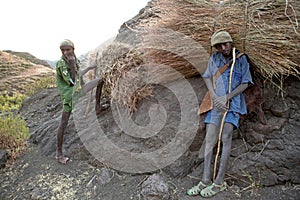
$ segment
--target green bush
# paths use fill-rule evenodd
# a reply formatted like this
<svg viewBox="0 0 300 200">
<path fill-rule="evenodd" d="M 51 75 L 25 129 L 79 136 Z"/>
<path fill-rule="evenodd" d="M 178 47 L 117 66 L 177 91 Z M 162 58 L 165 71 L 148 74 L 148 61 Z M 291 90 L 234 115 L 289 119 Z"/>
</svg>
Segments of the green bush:
<svg viewBox="0 0 300 200">
<path fill-rule="evenodd" d="M 53 87 L 56 85 L 55 77 L 48 77 L 40 79 L 33 84 L 28 84 L 25 88 L 25 95 L 17 92 L 10 94 L 6 92 L 0 95 L 0 149 L 5 149 L 9 150 L 11 159 L 15 159 L 25 148 L 27 143 L 27 139 L 30 137 L 29 130 L 24 119 L 22 119 L 18 114 L 17 116 L 13 115 L 11 111 L 18 109 L 23 103 L 24 99 L 28 96 L 32 96 L 37 90 L 42 89 Z"/>
<path fill-rule="evenodd" d="M 56 86 L 56 81 L 55 77 L 47 77 L 43 78 L 34 82 L 34 84 L 29 84 L 26 86 L 25 87 L 26 95 L 31 96 L 38 90 L 40 89 L 44 89 L 54 87 Z"/>
<path fill-rule="evenodd" d="M 10 95 L 6 92 L 1 95 L 0 96 L 0 111 L 11 111 L 13 109 L 17 109 L 22 105 L 23 101 L 26 97 L 26 95 L 16 92 L 12 94 L 14 95 Z"/>
<path fill-rule="evenodd" d="M 15 116 L 10 112 L 5 112 L 0 115 L 0 149 L 8 149 L 10 152 L 10 157 L 14 159 L 25 147 L 27 143 L 27 139 L 29 138 L 29 130 L 24 119 L 23 119 L 19 116 Z"/>
</svg>

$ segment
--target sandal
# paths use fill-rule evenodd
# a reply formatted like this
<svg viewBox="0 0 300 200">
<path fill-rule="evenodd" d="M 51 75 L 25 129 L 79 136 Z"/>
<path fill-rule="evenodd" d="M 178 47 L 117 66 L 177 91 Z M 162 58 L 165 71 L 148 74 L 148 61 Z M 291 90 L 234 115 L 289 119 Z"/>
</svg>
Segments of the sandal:
<svg viewBox="0 0 300 200">
<path fill-rule="evenodd" d="M 60 156 L 56 156 L 56 159 L 59 163 L 66 164 L 71 161 L 70 160 L 69 158 L 62 155 Z"/>
<path fill-rule="evenodd" d="M 198 195 L 200 192 L 202 190 L 208 186 L 201 181 L 197 184 L 199 185 L 194 186 L 191 188 L 187 190 L 187 195 L 192 196 Z"/>
<path fill-rule="evenodd" d="M 223 190 L 227 189 L 227 185 L 225 181 L 222 185 L 218 185 L 214 183 L 213 183 L 202 190 L 201 189 L 200 195 L 203 197 L 208 198 L 206 197 L 211 197 L 222 191 L 225 191 Z"/>
</svg>

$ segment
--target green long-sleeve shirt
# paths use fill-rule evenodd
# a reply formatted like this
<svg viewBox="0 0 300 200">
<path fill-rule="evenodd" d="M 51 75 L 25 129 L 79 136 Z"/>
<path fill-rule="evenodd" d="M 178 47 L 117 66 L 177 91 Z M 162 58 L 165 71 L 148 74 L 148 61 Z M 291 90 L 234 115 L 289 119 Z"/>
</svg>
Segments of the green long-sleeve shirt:
<svg viewBox="0 0 300 200">
<path fill-rule="evenodd" d="M 76 90 L 79 85 L 79 77 L 78 73 L 79 69 L 79 62 L 77 59 L 75 80 L 75 84 L 73 87 L 70 80 L 71 80 L 71 70 L 69 64 L 65 61 L 63 57 L 61 57 L 61 59 L 57 61 L 56 66 L 56 78 L 57 86 L 59 90 L 63 103 L 63 111 L 66 112 L 71 112 L 72 108 L 72 96 L 73 94 Z"/>
</svg>

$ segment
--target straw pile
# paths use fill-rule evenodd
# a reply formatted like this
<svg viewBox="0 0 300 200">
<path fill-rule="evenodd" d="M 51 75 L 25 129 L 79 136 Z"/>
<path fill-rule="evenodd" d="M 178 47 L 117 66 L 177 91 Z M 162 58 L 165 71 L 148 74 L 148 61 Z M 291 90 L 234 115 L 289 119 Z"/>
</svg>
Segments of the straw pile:
<svg viewBox="0 0 300 200">
<path fill-rule="evenodd" d="M 168 16 L 163 18 L 159 26 L 169 28 L 183 33 L 199 42 L 206 50 L 211 52 L 210 41 L 210 37 L 215 30 L 224 29 L 229 31 L 233 38 L 235 45 L 239 50 L 248 54 L 253 64 L 254 70 L 271 81 L 274 76 L 280 79 L 280 76 L 295 75 L 299 77 L 300 61 L 299 53 L 300 51 L 300 29 L 299 25 L 300 17 L 300 4 L 295 1 L 281 0 L 276 1 L 272 0 L 251 0 L 241 3 L 231 3 L 217 4 L 213 2 L 201 1 L 196 2 L 184 0 L 177 0 L 175 8 L 171 1 L 161 1 L 160 7 L 166 9 L 171 9 Z"/>
<path fill-rule="evenodd" d="M 106 81 L 106 87 L 111 95 L 112 100 L 116 100 L 134 109 L 138 101 L 151 94 L 151 84 L 173 81 L 183 77 L 188 78 L 202 73 L 206 66 L 209 55 L 214 50 L 210 46 L 210 37 L 215 30 L 224 29 L 229 31 L 233 38 L 235 46 L 241 51 L 247 53 L 251 60 L 252 67 L 257 75 L 280 86 L 284 77 L 293 75 L 299 78 L 300 64 L 300 31 L 299 27 L 300 15 L 300 4 L 295 1 L 283 0 L 250 0 L 241 3 L 237 2 L 233 3 L 228 1 L 221 4 L 215 1 L 187 0 L 161 0 L 152 2 L 145 12 L 159 11 L 151 14 L 146 27 L 143 18 L 128 26 L 135 38 L 126 44 L 111 45 L 100 59 L 101 66 L 107 66 L 102 73 Z M 188 39 L 192 39 L 203 48 L 190 51 L 192 42 Z M 173 30 L 155 34 L 155 29 Z M 202 61 L 196 59 L 202 51 Z M 179 37 L 178 34 L 182 34 L 189 37 Z M 154 63 L 150 66 L 144 67 L 148 63 Z M 120 36 L 118 42 L 123 41 Z M 150 28 L 144 32 L 145 27 Z M 127 34 L 125 39 L 129 39 Z M 207 51 L 207 56 L 203 51 Z"/>
</svg>

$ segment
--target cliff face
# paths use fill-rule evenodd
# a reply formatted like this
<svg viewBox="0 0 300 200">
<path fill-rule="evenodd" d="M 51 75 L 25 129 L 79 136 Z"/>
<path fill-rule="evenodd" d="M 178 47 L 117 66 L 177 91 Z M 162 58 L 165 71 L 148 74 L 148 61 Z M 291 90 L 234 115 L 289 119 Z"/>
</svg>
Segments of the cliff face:
<svg viewBox="0 0 300 200">
<path fill-rule="evenodd" d="M 66 132 L 64 145 L 65 151 L 74 158 L 85 160 L 91 160 L 96 159 L 116 170 L 132 173 L 154 173 L 160 169 L 172 177 L 186 177 L 192 173 L 201 172 L 202 166 L 202 158 L 199 153 L 205 134 L 205 129 L 202 118 L 197 115 L 198 106 L 206 91 L 206 87 L 201 77 L 196 75 L 166 82 L 159 80 L 150 82 L 146 90 L 140 90 L 129 98 L 139 94 L 144 97 L 135 101 L 137 110 L 128 113 L 125 106 L 116 101 L 111 101 L 111 107 L 97 118 L 94 113 L 94 93 L 82 96 L 77 103 Z M 264 101 L 262 106 L 268 124 L 262 125 L 255 113 L 251 113 L 241 118 L 239 130 L 234 130 L 233 145 L 226 177 L 228 183 L 246 186 L 252 182 L 258 185 L 270 186 L 287 183 L 300 184 L 300 155 L 300 138 L 299 133 L 300 123 L 299 119 L 300 115 L 300 80 L 290 75 L 284 81 L 282 91 L 267 82 L 257 81 L 257 85 L 261 88 Z M 138 31 L 145 27 L 158 23 L 165 11 L 159 8 L 159 1 L 153 1 L 134 18 L 123 24 L 112 48 L 109 47 L 97 56 L 98 74 L 103 76 L 107 74 L 107 68 L 114 66 L 123 66 L 122 70 L 118 71 L 117 75 L 121 77 L 117 85 L 122 89 L 129 77 L 134 77 L 139 81 L 143 81 L 149 71 L 140 66 L 146 61 L 136 62 L 141 55 L 131 51 L 139 42 Z M 31 142 L 38 144 L 44 155 L 55 156 L 56 138 L 55 133 L 59 124 L 61 107 L 57 89 L 50 89 L 38 94 L 27 100 L 20 111 L 27 121 L 31 129 Z M 174 57 L 164 51 L 160 51 L 160 59 Z M 158 65 L 160 69 L 164 67 L 151 58 L 151 62 Z M 129 67 L 125 63 L 133 64 L 134 68 Z M 112 67 L 110 71 L 121 69 Z M 183 59 L 178 60 L 182 63 L 187 61 Z M 132 84 L 134 93 L 136 84 Z M 138 92 L 150 91 L 146 94 Z M 158 41 L 164 46 L 164 41 Z M 138 89 L 143 88 L 140 84 Z"/>
</svg>

